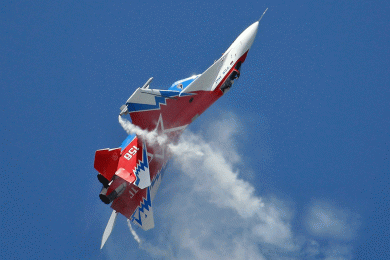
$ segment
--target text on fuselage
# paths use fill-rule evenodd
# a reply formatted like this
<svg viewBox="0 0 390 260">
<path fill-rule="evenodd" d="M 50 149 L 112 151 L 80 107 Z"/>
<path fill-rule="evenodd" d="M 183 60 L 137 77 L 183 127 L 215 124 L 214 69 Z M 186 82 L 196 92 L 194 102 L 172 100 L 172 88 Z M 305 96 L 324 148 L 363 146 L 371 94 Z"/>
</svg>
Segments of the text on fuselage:
<svg viewBox="0 0 390 260">
<path fill-rule="evenodd" d="M 133 147 L 128 150 L 128 151 L 124 156 L 125 159 L 130 160 L 132 157 L 133 156 L 136 154 L 139 149 L 137 146 L 133 146 Z"/>
</svg>

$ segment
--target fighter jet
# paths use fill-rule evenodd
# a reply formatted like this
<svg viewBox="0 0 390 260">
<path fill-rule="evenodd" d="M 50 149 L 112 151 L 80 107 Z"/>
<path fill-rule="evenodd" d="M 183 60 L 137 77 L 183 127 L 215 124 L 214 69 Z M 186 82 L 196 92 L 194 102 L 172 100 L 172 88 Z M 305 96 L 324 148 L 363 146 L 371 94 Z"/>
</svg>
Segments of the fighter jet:
<svg viewBox="0 0 390 260">
<path fill-rule="evenodd" d="M 234 83 L 240 76 L 241 68 L 253 43 L 258 30 L 260 19 L 244 30 L 219 59 L 212 64 L 204 73 L 177 81 L 166 90 L 150 88 L 151 78 L 141 87 L 137 89 L 120 109 L 120 117 L 130 115 L 132 124 L 146 132 L 165 137 L 164 142 L 154 142 L 149 140 L 142 135 L 130 134 L 118 148 L 97 150 L 95 154 L 94 168 L 99 172 L 98 179 L 103 186 L 99 196 L 103 203 L 110 204 L 113 211 L 102 238 L 101 248 L 103 247 L 113 228 L 118 211 L 134 224 L 145 230 L 149 230 L 154 227 L 154 221 L 152 204 L 162 180 L 167 162 L 171 155 L 167 145 L 177 142 L 182 132 L 212 104 L 231 89 Z"/>
</svg>

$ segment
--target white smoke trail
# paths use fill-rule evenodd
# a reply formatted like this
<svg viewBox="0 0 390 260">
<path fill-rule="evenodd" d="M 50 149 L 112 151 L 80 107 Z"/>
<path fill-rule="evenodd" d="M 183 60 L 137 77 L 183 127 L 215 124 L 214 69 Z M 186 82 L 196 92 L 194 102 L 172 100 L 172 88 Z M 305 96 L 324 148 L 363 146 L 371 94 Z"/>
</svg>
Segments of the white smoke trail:
<svg viewBox="0 0 390 260">
<path fill-rule="evenodd" d="M 130 230 L 130 231 L 134 238 L 137 242 L 139 244 L 141 244 L 141 240 L 138 235 L 132 227 L 129 219 L 127 219 L 128 226 Z"/>
<path fill-rule="evenodd" d="M 135 134 L 141 137 L 149 143 L 147 144 L 153 145 L 157 145 L 155 144 L 161 145 L 165 144 L 167 141 L 167 136 L 165 135 L 158 135 L 157 131 L 156 130 L 152 131 L 148 131 L 141 128 L 133 124 L 127 120 L 122 118 L 123 117 L 119 116 L 118 117 L 119 122 L 124 130 L 129 134 Z"/>
<path fill-rule="evenodd" d="M 316 241 L 304 235 L 294 234 L 292 224 L 293 214 L 284 202 L 274 197 L 261 197 L 257 195 L 258 189 L 255 182 L 251 182 L 243 179 L 239 170 L 243 171 L 242 161 L 234 146 L 235 134 L 243 129 L 236 129 L 240 125 L 236 118 L 233 122 L 226 120 L 213 123 L 210 140 L 205 140 L 202 136 L 193 134 L 187 130 L 181 137 L 177 144 L 168 144 L 168 148 L 173 156 L 173 167 L 179 170 L 181 174 L 174 179 L 174 194 L 165 195 L 161 192 L 164 202 L 161 207 L 159 217 L 169 229 L 159 226 L 159 235 L 142 242 L 127 220 L 131 233 L 142 249 L 148 252 L 149 256 L 167 259 L 297 259 L 305 258 L 310 259 L 318 258 L 322 255 L 334 259 L 351 259 L 348 244 L 344 242 L 344 247 L 335 240 L 329 239 L 330 246 L 322 246 Z M 142 136 L 150 143 L 155 144 L 160 143 L 167 144 L 167 138 L 160 139 L 155 131 L 150 132 L 143 130 L 120 117 L 119 121 L 124 129 L 130 134 L 135 133 Z M 313 234 L 328 237 L 336 232 L 324 226 L 324 230 Z"/>
<path fill-rule="evenodd" d="M 187 131 L 182 137 L 177 145 L 170 144 L 168 147 L 174 156 L 175 161 L 179 163 L 180 168 L 184 172 L 196 182 L 203 180 L 208 180 L 204 183 L 200 183 L 197 189 L 201 189 L 205 193 L 210 193 L 213 202 L 219 206 L 233 209 L 244 218 L 252 217 L 255 214 L 264 206 L 262 199 L 254 194 L 255 190 L 253 186 L 239 177 L 239 173 L 226 156 L 226 151 L 222 151 L 213 145 L 203 140 L 203 138 Z"/>
</svg>

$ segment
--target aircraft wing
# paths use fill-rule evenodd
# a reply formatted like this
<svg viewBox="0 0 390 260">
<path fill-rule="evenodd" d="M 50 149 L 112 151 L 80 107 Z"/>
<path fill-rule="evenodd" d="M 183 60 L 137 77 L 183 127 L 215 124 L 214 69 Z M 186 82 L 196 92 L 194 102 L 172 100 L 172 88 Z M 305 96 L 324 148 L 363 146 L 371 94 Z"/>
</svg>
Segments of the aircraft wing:
<svg viewBox="0 0 390 260">
<path fill-rule="evenodd" d="M 182 90 L 180 94 L 181 96 L 185 94 L 185 93 L 189 93 L 197 91 L 209 91 L 213 90 L 218 83 L 219 83 L 217 79 L 222 67 L 225 63 L 225 59 L 228 55 L 228 53 L 226 53 L 212 65 L 203 73 L 187 87 Z"/>
</svg>

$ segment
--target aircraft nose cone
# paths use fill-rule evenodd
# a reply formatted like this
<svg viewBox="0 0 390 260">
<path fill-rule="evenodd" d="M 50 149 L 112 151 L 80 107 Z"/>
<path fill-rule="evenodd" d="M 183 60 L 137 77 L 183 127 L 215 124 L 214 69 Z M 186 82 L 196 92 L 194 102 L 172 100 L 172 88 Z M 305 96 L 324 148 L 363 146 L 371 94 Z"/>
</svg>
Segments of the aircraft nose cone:
<svg viewBox="0 0 390 260">
<path fill-rule="evenodd" d="M 237 49 L 236 50 L 238 54 L 242 55 L 249 50 L 253 43 L 257 33 L 259 24 L 259 20 L 245 29 L 236 39 L 226 52 L 228 52 L 233 49 Z"/>
<path fill-rule="evenodd" d="M 243 33 L 243 37 L 246 43 L 246 47 L 249 49 L 252 45 L 257 34 L 259 23 L 258 21 L 257 21 L 247 28 Z"/>
</svg>

